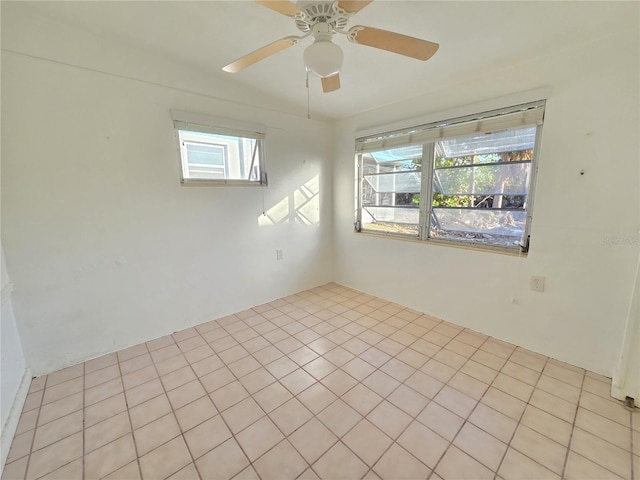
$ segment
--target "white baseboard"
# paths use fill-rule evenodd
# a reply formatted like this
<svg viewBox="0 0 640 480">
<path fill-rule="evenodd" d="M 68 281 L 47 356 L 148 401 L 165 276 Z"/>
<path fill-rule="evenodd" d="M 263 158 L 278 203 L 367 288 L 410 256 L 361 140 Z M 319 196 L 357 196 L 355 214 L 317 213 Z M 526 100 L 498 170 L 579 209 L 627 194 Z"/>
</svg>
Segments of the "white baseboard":
<svg viewBox="0 0 640 480">
<path fill-rule="evenodd" d="M 31 384 L 31 371 L 28 367 L 24 373 L 10 409 L 8 417 L 2 428 L 0 449 L 1 453 L 0 476 L 2 475 L 11 444 L 15 434 L 26 398 Z"/>
</svg>

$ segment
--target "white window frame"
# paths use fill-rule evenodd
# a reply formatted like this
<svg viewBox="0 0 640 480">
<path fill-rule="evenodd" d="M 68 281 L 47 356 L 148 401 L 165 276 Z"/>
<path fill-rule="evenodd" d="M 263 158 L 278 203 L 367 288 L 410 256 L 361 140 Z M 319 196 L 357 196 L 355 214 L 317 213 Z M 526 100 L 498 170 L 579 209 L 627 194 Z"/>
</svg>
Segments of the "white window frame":
<svg viewBox="0 0 640 480">
<path fill-rule="evenodd" d="M 468 246 L 488 250 L 528 253 L 537 173 L 545 105 L 544 99 L 514 106 L 422 125 L 363 136 L 355 139 L 356 155 L 356 215 L 355 228 L 356 232 L 449 245 Z M 435 146 L 437 141 L 467 136 L 479 132 L 494 132 L 536 126 L 536 132 L 525 207 L 525 226 L 519 245 L 508 245 L 449 238 L 430 238 L 433 201 L 433 189 Z M 422 145 L 423 155 L 421 166 L 421 182 L 418 229 L 417 235 L 363 229 L 362 217 L 363 207 L 363 184 L 364 176 L 363 155 L 412 145 Z"/>
<path fill-rule="evenodd" d="M 181 183 L 187 185 L 191 184 L 198 185 L 257 186 L 266 186 L 268 182 L 265 163 L 265 127 L 260 125 L 241 122 L 192 113 L 172 110 L 171 113 L 176 134 L 181 170 Z M 224 148 L 224 157 L 223 178 L 194 178 L 189 176 L 189 162 L 187 148 L 189 143 L 195 143 Z M 250 154 L 250 164 L 246 170 L 247 178 L 240 178 L 234 171 L 236 162 L 239 169 L 241 161 L 238 145 L 243 140 L 252 140 L 253 148 Z M 221 135 L 232 138 L 227 139 L 219 138 L 210 140 L 201 134 Z M 257 175 L 253 175 L 254 167 L 257 167 Z"/>
</svg>

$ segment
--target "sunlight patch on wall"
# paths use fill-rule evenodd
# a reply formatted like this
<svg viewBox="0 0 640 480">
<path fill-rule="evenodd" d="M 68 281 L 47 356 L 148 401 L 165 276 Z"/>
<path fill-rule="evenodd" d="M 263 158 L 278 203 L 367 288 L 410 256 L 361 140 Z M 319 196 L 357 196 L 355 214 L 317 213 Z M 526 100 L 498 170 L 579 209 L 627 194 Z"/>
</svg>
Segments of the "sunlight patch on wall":
<svg viewBox="0 0 640 480">
<path fill-rule="evenodd" d="M 304 225 L 318 225 L 320 220 L 319 213 L 319 176 L 316 175 L 270 208 L 258 217 L 258 222 L 259 226 L 272 226 L 278 224 L 296 223 Z"/>
</svg>

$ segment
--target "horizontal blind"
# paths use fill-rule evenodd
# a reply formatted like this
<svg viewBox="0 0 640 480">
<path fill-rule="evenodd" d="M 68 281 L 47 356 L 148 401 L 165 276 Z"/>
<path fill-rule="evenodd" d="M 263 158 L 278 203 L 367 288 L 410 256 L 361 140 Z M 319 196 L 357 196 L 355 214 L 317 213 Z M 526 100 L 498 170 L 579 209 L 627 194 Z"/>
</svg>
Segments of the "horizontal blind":
<svg viewBox="0 0 640 480">
<path fill-rule="evenodd" d="M 448 120 L 360 138 L 356 138 L 356 153 L 362 153 L 373 152 L 383 150 L 467 136 L 479 133 L 486 133 L 499 131 L 507 129 L 539 125 L 543 123 L 545 101 L 543 100 L 521 105 Z"/>
<path fill-rule="evenodd" d="M 211 116 L 197 113 L 175 110 L 171 110 L 171 116 L 176 130 L 182 130 L 231 136 L 261 139 L 265 137 L 266 127 L 263 125 L 230 119 Z"/>
</svg>

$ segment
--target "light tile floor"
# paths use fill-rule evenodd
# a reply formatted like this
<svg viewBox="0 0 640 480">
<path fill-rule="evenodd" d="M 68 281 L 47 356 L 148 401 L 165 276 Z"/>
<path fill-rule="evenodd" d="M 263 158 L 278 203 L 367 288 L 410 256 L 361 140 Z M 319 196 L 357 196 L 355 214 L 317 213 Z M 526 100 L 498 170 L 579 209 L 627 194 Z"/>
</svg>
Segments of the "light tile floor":
<svg viewBox="0 0 640 480">
<path fill-rule="evenodd" d="M 610 379 L 335 284 L 328 284 L 75 366 L 33 380 L 2 479 L 221 479 L 475 479 L 627 479 L 640 478 L 640 414 L 631 412 L 609 396 Z"/>
</svg>

